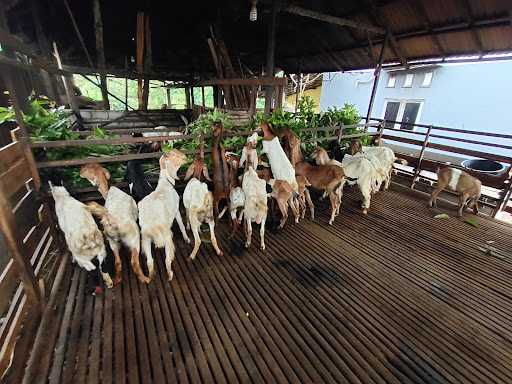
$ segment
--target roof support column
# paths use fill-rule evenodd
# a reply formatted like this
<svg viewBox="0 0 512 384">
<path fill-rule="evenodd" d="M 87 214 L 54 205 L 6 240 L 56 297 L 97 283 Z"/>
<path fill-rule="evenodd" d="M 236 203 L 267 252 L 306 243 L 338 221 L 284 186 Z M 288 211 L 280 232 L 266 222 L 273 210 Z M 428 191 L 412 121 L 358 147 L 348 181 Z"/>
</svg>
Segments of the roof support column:
<svg viewBox="0 0 512 384">
<path fill-rule="evenodd" d="M 386 35 L 382 45 L 377 66 L 374 73 L 374 81 L 371 95 L 368 109 L 366 117 L 366 124 L 368 124 L 373 108 L 376 93 L 380 77 L 383 62 L 384 58 L 384 52 L 388 44 L 390 36 L 389 31 Z M 365 126 L 365 131 L 367 128 Z"/>
<path fill-rule="evenodd" d="M 265 73 L 266 77 L 273 77 L 275 70 L 275 52 L 276 36 L 277 20 L 279 9 L 279 2 L 275 1 L 273 4 L 271 16 L 268 26 L 268 39 L 267 48 L 266 69 Z M 272 102 L 274 87 L 272 86 L 265 86 L 265 114 L 269 116 L 272 106 Z"/>
</svg>

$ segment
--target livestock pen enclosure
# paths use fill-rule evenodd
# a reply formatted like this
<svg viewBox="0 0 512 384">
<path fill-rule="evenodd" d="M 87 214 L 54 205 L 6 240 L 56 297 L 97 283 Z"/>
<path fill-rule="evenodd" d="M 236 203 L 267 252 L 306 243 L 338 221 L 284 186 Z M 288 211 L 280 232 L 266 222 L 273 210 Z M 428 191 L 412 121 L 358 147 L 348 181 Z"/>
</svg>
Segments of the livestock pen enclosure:
<svg viewBox="0 0 512 384">
<path fill-rule="evenodd" d="M 502 60 L 512 51 L 509 1 L 458 0 L 280 1 L 262 0 L 213 2 L 4 0 L 0 4 L 0 121 L 0 168 L 0 375 L 6 383 L 197 383 L 201 382 L 408 383 L 510 383 L 512 379 L 512 285 L 508 279 L 512 254 L 512 225 L 494 219 L 509 205 L 512 192 L 512 155 L 495 150 L 512 150 L 512 134 L 470 131 L 455 127 L 417 124 L 408 138 L 398 132 L 401 123 L 379 119 L 372 107 L 382 68 L 409 68 L 439 61 Z M 190 163 L 204 143 L 204 160 L 211 170 L 212 122 L 224 123 L 223 146 L 238 155 L 261 121 L 270 122 L 276 129 L 291 128 L 302 142 L 302 150 L 308 157 L 315 147 L 343 146 L 353 139 L 414 147 L 414 153 L 395 153 L 407 165 L 395 164 L 391 189 L 374 194 L 368 215 L 362 215 L 358 188 L 346 188 L 339 216 L 328 226 L 328 202 L 313 192 L 317 215 L 294 224 L 292 218 L 278 231 L 270 217 L 265 250 L 244 247 L 243 230 L 232 235 L 227 218 L 215 220 L 217 239 L 225 254 L 219 256 L 205 239 L 195 260 L 187 260 L 191 248 L 175 228 L 174 278 L 168 282 L 161 249 L 156 251 L 156 276 L 148 285 L 140 282 L 131 269 L 127 249 L 121 252 L 123 263 L 121 283 L 112 289 L 96 290 L 94 276 L 74 263 L 57 219 L 48 183 L 64 184 L 76 200 L 102 202 L 98 189 L 79 178 L 81 165 L 99 163 L 111 172 L 110 184 L 128 193 L 132 189 L 125 177 L 127 161 L 138 161 L 152 186 L 157 179 L 159 157 L 173 149 L 180 149 Z M 369 110 L 357 112 L 349 105 L 317 115 L 308 99 L 297 97 L 295 113 L 282 109 L 292 74 L 375 68 Z M 435 170 L 448 164 L 426 156 L 426 148 L 500 164 L 503 170 L 494 174 L 465 169 L 482 182 L 481 214 L 455 217 L 455 194 L 446 192 L 438 209 L 427 208 L 428 195 L 436 182 Z M 178 181 L 175 187 L 181 197 L 185 183 Z M 478 144 L 482 150 L 468 149 L 467 143 Z M 450 140 L 451 145 L 439 144 L 433 139 Z M 145 272 L 145 255 L 139 255 Z"/>
</svg>

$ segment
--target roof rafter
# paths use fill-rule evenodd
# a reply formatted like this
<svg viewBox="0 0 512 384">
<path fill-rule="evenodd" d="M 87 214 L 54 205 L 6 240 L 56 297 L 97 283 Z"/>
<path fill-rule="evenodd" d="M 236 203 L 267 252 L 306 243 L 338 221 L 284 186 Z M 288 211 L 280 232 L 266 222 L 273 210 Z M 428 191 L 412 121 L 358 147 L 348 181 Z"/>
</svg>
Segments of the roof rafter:
<svg viewBox="0 0 512 384">
<path fill-rule="evenodd" d="M 469 24 L 469 28 L 477 46 L 479 51 L 479 55 L 481 56 L 484 49 L 483 44 L 479 35 L 477 31 L 474 27 L 475 22 L 471 6 L 468 0 L 459 0 L 459 2 L 463 11 L 465 15 L 465 17 Z"/>
<path fill-rule="evenodd" d="M 341 26 L 354 28 L 371 32 L 379 34 L 383 34 L 386 32 L 385 29 L 374 25 L 364 23 L 350 19 L 333 16 L 296 6 L 292 5 L 289 5 L 282 8 L 283 11 L 293 14 L 314 19 L 325 22 Z"/>
<path fill-rule="evenodd" d="M 446 54 L 444 49 L 438 36 L 438 35 L 432 33 L 432 27 L 431 22 L 428 16 L 423 0 L 415 0 L 411 3 L 416 10 L 430 36 L 435 45 L 437 49 L 440 53 L 443 58 Z"/>
<path fill-rule="evenodd" d="M 390 46 L 393 51 L 395 55 L 399 60 L 402 65 L 407 65 L 407 58 L 404 54 L 397 40 L 389 27 L 387 19 L 382 13 L 380 9 L 373 0 L 364 0 L 364 2 L 368 8 L 372 19 L 374 23 L 383 26 L 389 35 L 389 40 Z"/>
</svg>

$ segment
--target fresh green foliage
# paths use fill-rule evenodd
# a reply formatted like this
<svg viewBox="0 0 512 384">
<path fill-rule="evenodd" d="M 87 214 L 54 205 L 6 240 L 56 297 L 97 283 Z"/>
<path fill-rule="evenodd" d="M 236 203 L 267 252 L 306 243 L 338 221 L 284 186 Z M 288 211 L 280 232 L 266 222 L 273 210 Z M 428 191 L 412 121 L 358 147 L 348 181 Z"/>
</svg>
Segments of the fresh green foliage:
<svg viewBox="0 0 512 384">
<path fill-rule="evenodd" d="M 150 89 L 148 103 L 149 109 L 160 109 L 164 104 L 168 104 L 167 93 L 166 89 L 161 81 L 152 80 L 150 83 Z M 73 81 L 79 87 L 83 95 L 95 100 L 102 100 L 101 89 L 79 75 L 75 75 Z M 121 100 L 125 100 L 125 78 L 107 77 L 107 85 L 109 92 Z M 186 106 L 185 88 L 171 88 L 170 91 L 171 106 L 168 108 L 179 109 L 184 109 Z M 137 108 L 138 104 L 137 91 L 137 80 L 128 79 L 128 103 L 130 107 Z M 205 87 L 205 99 L 206 107 L 213 108 L 213 87 Z M 123 103 L 109 95 L 109 102 L 112 110 L 124 110 L 125 107 Z M 201 88 L 195 87 L 193 91 L 194 93 L 194 99 L 196 104 L 202 104 L 202 99 Z M 91 80 L 96 81 L 93 77 Z"/>
</svg>

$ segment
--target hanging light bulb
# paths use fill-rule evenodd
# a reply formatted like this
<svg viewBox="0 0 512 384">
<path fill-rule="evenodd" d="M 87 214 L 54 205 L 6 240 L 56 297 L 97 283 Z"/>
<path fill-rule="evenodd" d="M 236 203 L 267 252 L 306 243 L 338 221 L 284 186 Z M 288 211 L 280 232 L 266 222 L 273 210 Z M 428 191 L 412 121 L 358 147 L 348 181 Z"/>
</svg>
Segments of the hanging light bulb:
<svg viewBox="0 0 512 384">
<path fill-rule="evenodd" d="M 252 0 L 251 3 L 251 7 L 249 15 L 249 19 L 252 23 L 253 22 L 257 21 L 258 12 L 257 11 L 257 0 Z"/>
</svg>

